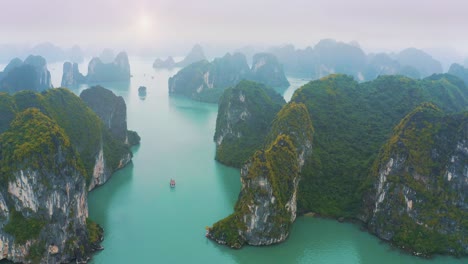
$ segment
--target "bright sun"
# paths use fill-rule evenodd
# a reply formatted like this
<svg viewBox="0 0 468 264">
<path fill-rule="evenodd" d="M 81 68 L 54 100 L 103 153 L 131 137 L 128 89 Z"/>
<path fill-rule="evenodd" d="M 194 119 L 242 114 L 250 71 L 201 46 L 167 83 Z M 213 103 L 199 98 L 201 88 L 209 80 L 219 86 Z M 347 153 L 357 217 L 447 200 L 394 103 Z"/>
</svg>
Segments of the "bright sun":
<svg viewBox="0 0 468 264">
<path fill-rule="evenodd" d="M 152 23 L 152 21 L 150 17 L 146 15 L 142 15 L 141 17 L 140 15 L 138 22 L 138 26 L 139 30 L 143 32 L 147 32 L 151 29 Z"/>
</svg>

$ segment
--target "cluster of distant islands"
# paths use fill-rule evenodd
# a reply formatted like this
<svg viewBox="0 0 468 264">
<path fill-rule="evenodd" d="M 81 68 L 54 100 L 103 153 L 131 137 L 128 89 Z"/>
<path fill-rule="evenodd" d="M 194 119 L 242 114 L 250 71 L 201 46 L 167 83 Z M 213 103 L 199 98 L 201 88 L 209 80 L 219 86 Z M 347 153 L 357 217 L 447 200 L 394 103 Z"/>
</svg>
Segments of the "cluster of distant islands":
<svg viewBox="0 0 468 264">
<path fill-rule="evenodd" d="M 242 188 L 233 213 L 208 228 L 206 237 L 233 248 L 240 248 L 244 245 L 270 245 L 286 240 L 297 215 L 306 214 L 356 222 L 376 236 L 416 255 L 429 256 L 436 254 L 468 256 L 468 68 L 454 62 L 445 74 L 440 62 L 421 50 L 410 48 L 397 53 L 366 54 L 358 45 L 324 39 L 312 48 L 296 49 L 291 45 L 255 52 L 234 52 L 208 61 L 201 46 L 196 44 L 184 59 L 177 62 L 171 57 L 155 60 L 152 66 L 157 70 L 178 68 L 177 73 L 168 80 L 169 94 L 182 95 L 191 99 L 218 104 L 218 114 L 213 139 L 216 146 L 216 161 L 240 169 Z M 71 261 L 86 262 L 95 250 L 99 250 L 104 231 L 87 217 L 87 193 L 97 186 L 105 183 L 114 171 L 126 165 L 131 159 L 130 146 L 140 143 L 137 132 L 127 130 L 125 101 L 103 87 L 107 82 L 129 82 L 132 78 L 128 55 L 123 52 L 106 59 L 95 57 L 89 62 L 86 76 L 79 71 L 77 61 L 68 57 L 64 60 L 61 87 L 72 88 L 85 83 L 94 85 L 77 96 L 66 88 L 53 89 L 45 57 L 35 55 L 12 59 L 0 75 L 0 182 L 0 250 L 3 258 L 17 262 L 46 262 L 46 257 L 58 263 Z M 281 94 L 289 85 L 286 75 L 312 80 L 297 90 L 287 103 Z M 139 94 L 146 95 L 146 87 L 140 87 Z"/>
</svg>

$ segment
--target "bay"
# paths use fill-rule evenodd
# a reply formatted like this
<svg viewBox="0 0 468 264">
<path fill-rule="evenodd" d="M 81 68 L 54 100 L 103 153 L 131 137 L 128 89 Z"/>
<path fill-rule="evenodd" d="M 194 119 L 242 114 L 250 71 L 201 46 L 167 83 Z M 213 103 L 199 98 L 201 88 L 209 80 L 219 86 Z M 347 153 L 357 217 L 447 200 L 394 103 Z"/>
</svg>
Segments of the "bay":
<svg viewBox="0 0 468 264">
<path fill-rule="evenodd" d="M 297 219 L 286 242 L 269 247 L 245 247 L 240 250 L 233 250 L 217 244 L 205 238 L 205 227 L 229 215 L 232 211 L 240 189 L 239 171 L 219 164 L 214 160 L 215 148 L 213 141 L 217 110 L 217 106 L 168 95 L 168 78 L 176 73 L 177 69 L 170 71 L 164 70 L 156 71 L 152 69 L 152 59 L 130 58 L 133 77 L 130 84 L 101 84 L 124 98 L 127 104 L 128 128 L 138 131 L 142 139 L 141 144 L 133 149 L 134 155 L 132 163 L 114 174 L 108 183 L 91 192 L 88 199 L 90 217 L 105 229 L 104 250 L 94 256 L 91 263 L 284 263 L 327 263 L 386 264 L 394 263 L 411 264 L 468 263 L 468 258 L 461 259 L 439 256 L 429 260 L 412 256 L 392 247 L 350 223 L 339 223 L 333 220 L 302 216 Z M 289 78 L 291 87 L 285 91 L 284 97 L 289 100 L 295 89 L 308 81 L 303 79 Z M 56 87 L 61 75 L 60 63 L 54 67 L 53 82 Z M 138 96 L 139 85 L 147 86 L 147 96 L 143 99 Z M 177 185 L 174 190 L 169 187 L 170 178 L 176 179 Z M 83 85 L 75 89 L 76 94 L 89 86 Z M 80 68 L 85 69 L 87 65 L 81 64 Z"/>
</svg>

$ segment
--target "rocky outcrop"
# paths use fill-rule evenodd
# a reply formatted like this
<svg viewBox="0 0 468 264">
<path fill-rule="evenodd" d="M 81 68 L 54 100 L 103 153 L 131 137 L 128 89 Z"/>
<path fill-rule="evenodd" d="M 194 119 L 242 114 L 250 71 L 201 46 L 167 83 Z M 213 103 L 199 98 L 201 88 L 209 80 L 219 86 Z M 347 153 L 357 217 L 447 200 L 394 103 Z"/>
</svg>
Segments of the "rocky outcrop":
<svg viewBox="0 0 468 264">
<path fill-rule="evenodd" d="M 240 53 L 236 53 L 232 55 L 228 53 L 223 58 L 216 58 L 213 62 L 201 61 L 190 65 L 182 69 L 174 76 L 169 79 L 169 93 L 183 95 L 193 99 L 209 102 L 217 102 L 225 89 L 230 87 L 234 87 L 240 81 L 244 79 L 249 80 L 254 80 L 271 84 L 284 84 L 284 74 L 272 55 L 261 55 L 255 56 L 258 60 L 256 65 L 251 70 L 248 66 L 247 61 L 244 55 Z"/>
<path fill-rule="evenodd" d="M 0 258 L 21 262 L 43 263 L 86 262 L 93 251 L 101 248 L 99 244 L 102 238 L 102 229 L 87 218 L 87 191 L 106 182 L 114 171 L 123 167 L 130 161 L 132 156 L 128 145 L 115 138 L 99 118 L 82 100 L 67 89 L 59 88 L 40 93 L 25 91 L 11 96 L 4 94 L 0 96 L 0 111 L 12 111 L 16 117 L 6 126 L 2 126 L 4 130 L 0 137 L 0 212 L 0 249 L 3 253 Z M 125 140 L 133 142 L 140 139 L 137 134 L 129 131 L 129 137 Z M 108 113 L 103 105 L 102 112 Z M 0 118 L 3 123 L 9 120 Z"/>
<path fill-rule="evenodd" d="M 199 44 L 195 44 L 197 45 L 194 45 L 189 53 L 183 60 L 177 63 L 176 64 L 177 67 L 185 67 L 193 63 L 195 63 L 201 61 L 206 60 L 203 49 Z"/>
<path fill-rule="evenodd" d="M 216 145 L 216 155 L 215 159 L 224 164 L 236 167 L 241 167 L 263 143 L 264 139 L 269 131 L 271 123 L 278 112 L 285 103 L 284 99 L 277 93 L 273 90 L 259 83 L 244 80 L 240 82 L 233 88 L 226 89 L 219 101 L 219 107 L 214 138 Z"/>
<path fill-rule="evenodd" d="M 256 81 L 264 84 L 269 87 L 280 88 L 288 88 L 289 84 L 288 80 L 287 80 L 282 67 L 275 56 L 273 54 L 265 53 L 258 53 L 253 56 L 253 62 L 251 70 L 252 79 Z"/>
<path fill-rule="evenodd" d="M 453 75 L 437 74 L 421 80 L 414 80 L 400 76 L 382 76 L 371 82 L 359 83 L 349 76 L 333 75 L 308 83 L 296 91 L 291 100 L 277 115 L 264 142 L 265 149 L 256 152 L 242 169 L 242 190 L 232 215 L 213 225 L 208 232 L 209 237 L 219 242 L 237 248 L 248 242 L 257 245 L 279 242 L 287 236 L 288 223 L 278 218 L 278 214 L 286 218 L 292 217 L 298 212 L 311 212 L 343 220 L 359 218 L 368 223 L 371 231 L 399 246 L 412 249 L 421 254 L 441 253 L 465 254 L 467 227 L 462 219 L 467 216 L 463 203 L 466 191 L 464 185 L 456 183 L 453 178 L 455 174 L 464 181 L 467 161 L 465 156 L 456 153 L 455 149 L 466 149 L 463 142 L 467 139 L 466 124 L 466 114 L 442 115 L 444 114 L 405 116 L 423 102 L 434 102 L 449 114 L 468 110 L 466 85 Z M 298 166 L 300 170 L 300 184 L 295 187 L 295 171 L 290 161 L 278 151 L 278 135 L 288 136 L 294 147 Z M 302 126 L 314 120 L 314 151 L 310 153 L 310 137 L 305 133 L 313 130 Z M 393 155 L 392 148 L 384 147 L 380 159 L 372 165 L 386 140 L 391 145 L 402 149 Z M 272 197 L 296 209 L 284 212 L 283 206 L 274 207 Z M 394 133 L 408 136 L 408 140 L 400 142 L 399 137 L 388 138 L 395 126 Z M 276 173 L 281 169 L 289 170 L 293 178 L 283 177 Z M 451 188 L 443 177 L 450 178 L 456 187 Z M 374 208 L 383 208 L 388 205 L 383 211 L 373 216 Z M 414 219 L 405 214 L 410 207 L 410 213 L 418 212 Z M 393 176 L 390 170 L 395 166 L 400 166 Z M 447 171 L 451 166 L 447 161 L 454 162 L 454 170 Z M 274 187 L 278 181 L 282 189 Z M 412 125 L 397 125 L 403 119 L 401 124 L 412 123 Z M 296 199 L 292 199 L 291 193 L 296 193 Z M 367 178 L 369 171 L 373 171 L 372 176 Z M 367 197 L 363 203 L 363 196 L 366 192 Z M 367 213 L 362 213 L 364 204 Z M 235 149 L 229 155 L 235 155 Z"/>
<path fill-rule="evenodd" d="M 0 91 L 12 93 L 23 90 L 41 91 L 52 88 L 50 72 L 48 70 L 46 61 L 43 57 L 30 55 L 26 59 L 24 62 L 17 58 L 13 59 L 6 67 L 0 78 Z"/>
<path fill-rule="evenodd" d="M 47 68 L 47 63 L 44 57 L 29 55 L 24 62 L 24 64 L 33 66 L 36 72 L 36 89 L 37 91 L 41 91 L 47 89 L 52 88 L 51 79 L 50 73 Z"/>
<path fill-rule="evenodd" d="M 331 74 L 345 74 L 353 76 L 357 81 L 369 81 L 383 75 L 398 74 L 417 79 L 424 78 L 433 74 L 442 72 L 442 64 L 423 51 L 413 48 L 406 49 L 396 54 L 392 53 L 366 54 L 357 42 L 346 43 L 329 39 L 325 39 L 318 42 L 315 46 L 302 49 L 297 49 L 292 45 L 271 48 L 267 51 L 278 57 L 279 62 L 284 66 L 285 71 L 291 75 L 307 78 L 315 79 L 319 79 Z"/>
<path fill-rule="evenodd" d="M 71 88 L 86 82 L 86 78 L 79 71 L 78 64 L 76 63 L 65 62 L 63 65 L 63 72 L 61 86 L 64 87 L 69 87 Z"/>
<path fill-rule="evenodd" d="M 2 74 L 6 74 L 8 73 L 15 68 L 19 67 L 23 65 L 23 61 L 22 60 L 18 58 L 14 58 L 9 62 L 2 73 Z"/>
<path fill-rule="evenodd" d="M 289 234 L 290 228 L 296 217 L 297 207 L 297 193 L 301 170 L 304 163 L 304 159 L 310 155 L 312 148 L 312 136 L 313 130 L 307 109 L 303 104 L 292 103 L 285 106 L 277 115 L 267 139 L 272 139 L 265 150 L 257 151 L 253 156 L 241 169 L 241 192 L 234 209 L 234 213 L 226 218 L 214 224 L 208 231 L 207 236 L 219 243 L 235 248 L 240 248 L 243 244 L 256 245 L 268 245 L 284 241 Z"/>
<path fill-rule="evenodd" d="M 433 253 L 464 255 L 468 254 L 468 227 L 464 220 L 468 214 L 468 183 L 466 179 L 468 175 L 468 113 L 447 116 L 432 104 L 423 104 L 406 116 L 394 130 L 394 133 L 382 150 L 374 165 L 370 178 L 372 183 L 371 191 L 365 196 L 362 219 L 367 222 L 369 230 L 381 238 L 411 251 L 417 255 L 428 255 Z"/>
<path fill-rule="evenodd" d="M 456 76 L 465 82 L 465 86 L 466 84 L 468 87 L 468 69 L 459 64 L 455 63 L 451 65 L 449 69 L 448 74 L 452 74 L 452 75 Z"/>
<path fill-rule="evenodd" d="M 431 75 L 435 73 L 442 73 L 443 71 L 441 63 L 425 52 L 421 50 L 414 48 L 406 48 L 396 55 L 396 59 L 401 65 L 405 66 L 409 66 L 415 69 L 420 73 L 421 77 L 426 77 Z"/>
<path fill-rule="evenodd" d="M 124 100 L 121 96 L 117 96 L 111 91 L 100 86 L 95 86 L 81 92 L 80 97 L 99 117 L 106 127 L 110 131 L 114 138 L 122 142 L 127 142 L 127 128 L 126 105 Z"/>
<path fill-rule="evenodd" d="M 138 93 L 140 97 L 146 97 L 147 91 L 147 87 L 143 86 L 140 86 L 138 89 Z"/>
<path fill-rule="evenodd" d="M 153 68 L 159 69 L 160 68 L 172 69 L 172 68 L 176 67 L 176 63 L 172 57 L 170 56 L 165 60 L 163 60 L 159 58 L 156 59 L 153 64 Z"/>
<path fill-rule="evenodd" d="M 174 94 L 180 94 L 196 100 L 212 102 L 217 102 L 222 93 L 226 88 L 234 86 L 240 81 L 248 76 L 249 70 L 245 56 L 239 53 L 232 55 L 228 53 L 224 57 L 215 59 L 213 62 L 201 61 L 190 65 L 182 69 L 174 76 L 169 79 L 169 93 Z"/>
<path fill-rule="evenodd" d="M 153 64 L 153 68 L 158 69 L 163 69 L 161 68 L 170 69 L 177 67 L 183 68 L 195 63 L 206 60 L 206 58 L 202 47 L 198 44 L 197 44 L 192 47 L 192 48 L 190 52 L 186 55 L 182 61 L 176 62 L 174 61 L 173 57 L 169 56 L 168 58 L 164 60 L 160 58 L 156 59 Z"/>
<path fill-rule="evenodd" d="M 127 54 L 124 52 L 120 52 L 116 57 L 113 62 L 107 63 L 103 63 L 100 58 L 95 57 L 88 63 L 88 73 L 85 77 L 78 71 L 78 66 L 69 62 L 65 62 L 63 66 L 62 86 L 70 88 L 79 84 L 86 83 L 125 82 L 129 82 L 131 77 L 130 66 Z"/>
<path fill-rule="evenodd" d="M 10 126 L 11 121 L 13 120 L 16 114 L 16 106 L 13 99 L 8 94 L 4 93 L 0 93 L 0 134 L 6 131 Z"/>
<path fill-rule="evenodd" d="M 120 52 L 116 57 L 112 63 L 104 63 L 98 58 L 93 58 L 88 65 L 88 69 L 87 82 L 93 83 L 100 82 L 111 82 L 130 81 L 130 67 L 127 54 L 124 52 Z"/>
<path fill-rule="evenodd" d="M 93 250 L 93 246 L 90 242 L 86 222 L 88 214 L 86 179 L 83 168 L 65 133 L 55 122 L 44 115 L 38 109 L 29 109 L 17 115 L 9 130 L 0 135 L 0 141 L 2 157 L 0 161 L 2 168 L 1 180 L 4 184 L 0 191 L 0 213 L 1 217 L 0 242 L 1 259 L 6 259 L 16 262 L 49 263 L 62 263 L 74 260 L 81 262 L 88 260 L 90 254 Z M 41 141 L 31 141 L 31 135 L 41 134 Z M 21 150 L 23 144 L 29 144 L 29 149 Z M 13 153 L 22 150 L 20 155 L 13 156 Z M 12 145 L 6 142 L 14 142 Z"/>
<path fill-rule="evenodd" d="M 104 125 L 110 132 L 113 138 L 126 145 L 131 146 L 136 145 L 140 143 L 140 137 L 136 132 L 127 130 L 127 120 L 126 105 L 124 100 L 121 96 L 117 96 L 111 91 L 100 86 L 95 86 L 83 91 L 80 96 L 84 103 L 94 111 L 100 119 Z M 93 177 L 89 187 L 90 191 L 96 186 L 104 184 L 111 176 L 112 172 L 125 166 L 131 160 L 132 156 L 130 152 L 124 153 L 119 159 L 118 163 L 111 164 L 107 164 L 104 154 L 103 143 L 101 143 L 99 151 L 95 158 L 94 166 L 92 172 Z"/>
</svg>

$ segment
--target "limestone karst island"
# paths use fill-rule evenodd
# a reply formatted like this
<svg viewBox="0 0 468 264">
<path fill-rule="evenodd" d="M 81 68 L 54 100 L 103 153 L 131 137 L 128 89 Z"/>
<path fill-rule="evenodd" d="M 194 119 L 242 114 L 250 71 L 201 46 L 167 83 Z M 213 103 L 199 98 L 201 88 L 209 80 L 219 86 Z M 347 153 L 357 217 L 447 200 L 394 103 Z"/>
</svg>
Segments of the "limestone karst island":
<svg viewBox="0 0 468 264">
<path fill-rule="evenodd" d="M 468 37 L 466 33 L 468 3 L 456 0 L 437 1 L 303 0 L 279 1 L 171 1 L 123 0 L 83 1 L 20 0 L 1 3 L 0 37 L 0 263 L 38 264 L 82 263 L 99 264 L 167 263 L 248 264 L 253 263 L 290 264 L 468 264 Z"/>
</svg>

